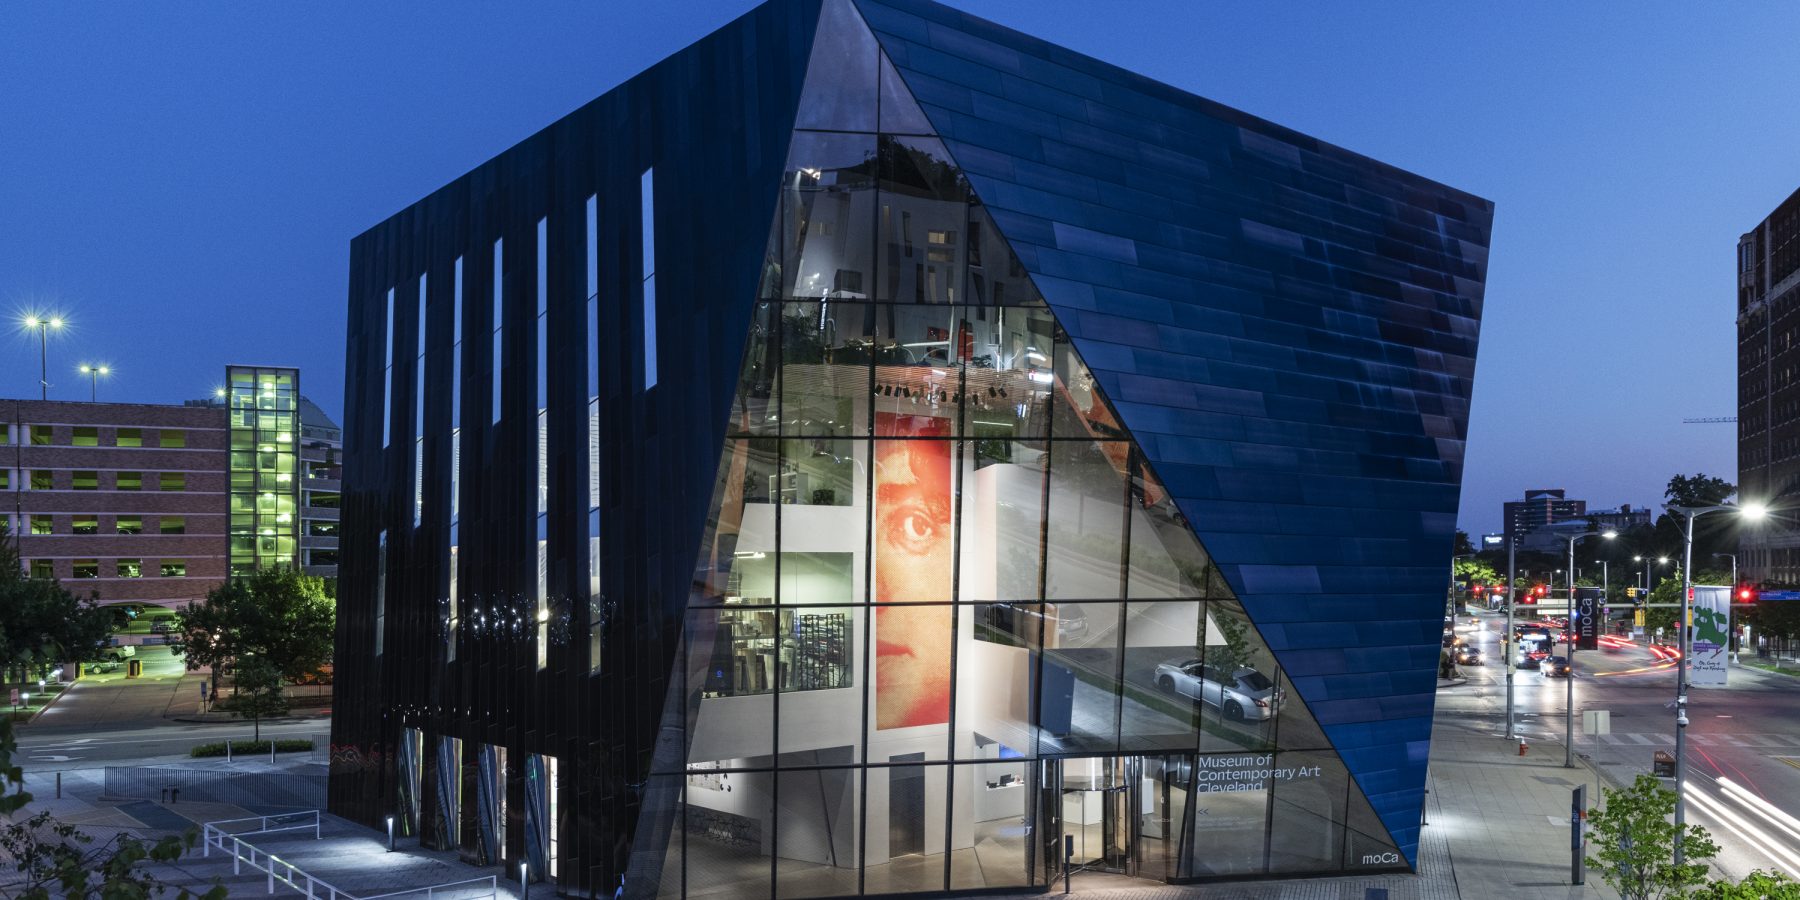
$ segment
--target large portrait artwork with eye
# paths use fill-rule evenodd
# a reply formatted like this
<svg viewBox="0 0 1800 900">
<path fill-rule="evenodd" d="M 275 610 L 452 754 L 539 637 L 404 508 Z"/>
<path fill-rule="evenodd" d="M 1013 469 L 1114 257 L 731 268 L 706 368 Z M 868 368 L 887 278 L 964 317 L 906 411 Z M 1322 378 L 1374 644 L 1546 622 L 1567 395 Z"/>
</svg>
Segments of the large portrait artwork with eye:
<svg viewBox="0 0 1800 900">
<path fill-rule="evenodd" d="M 877 412 L 877 434 L 901 439 L 875 442 L 875 501 L 873 519 L 874 601 L 880 604 L 920 604 L 879 606 L 876 613 L 876 729 L 888 729 L 947 723 L 950 700 L 951 608 L 942 604 L 952 600 L 953 570 L 953 446 L 949 419 Z"/>
</svg>

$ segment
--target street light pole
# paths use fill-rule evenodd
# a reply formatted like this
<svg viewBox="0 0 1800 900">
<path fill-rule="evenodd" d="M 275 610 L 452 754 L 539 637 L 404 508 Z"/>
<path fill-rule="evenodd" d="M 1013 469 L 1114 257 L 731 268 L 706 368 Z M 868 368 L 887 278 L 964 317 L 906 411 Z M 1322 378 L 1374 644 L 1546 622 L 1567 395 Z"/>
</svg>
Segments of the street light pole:
<svg viewBox="0 0 1800 900">
<path fill-rule="evenodd" d="M 77 370 L 84 374 L 90 374 L 91 380 L 91 391 L 90 402 L 97 402 L 97 381 L 100 376 L 110 374 L 110 368 L 104 365 L 92 366 L 83 363 Z"/>
<path fill-rule="evenodd" d="M 1515 639 L 1514 624 L 1514 609 L 1517 597 L 1515 572 L 1516 552 L 1516 536 L 1509 530 L 1507 535 L 1508 553 L 1508 567 L 1506 613 L 1506 629 L 1502 636 L 1501 647 L 1505 659 L 1506 673 L 1506 737 L 1509 741 L 1515 739 L 1514 706 L 1514 680 L 1516 664 L 1516 650 L 1513 644 Z"/>
<path fill-rule="evenodd" d="M 1678 673 L 1677 683 L 1674 774 L 1676 798 L 1674 814 L 1675 828 L 1674 862 L 1678 866 L 1684 863 L 1682 841 L 1685 831 L 1685 781 L 1684 758 L 1685 730 L 1689 723 L 1687 714 L 1688 670 L 1688 655 L 1691 643 L 1692 556 L 1694 520 L 1701 515 L 1716 512 L 1737 512 L 1749 519 L 1760 519 L 1767 511 L 1759 504 L 1747 504 L 1742 506 L 1718 505 L 1699 507 L 1667 506 L 1670 512 L 1686 516 L 1684 535 L 1683 587 L 1677 628 Z"/>
<path fill-rule="evenodd" d="M 59 330 L 65 324 L 61 316 L 51 316 L 43 319 L 36 315 L 28 315 L 23 321 L 27 328 L 34 328 L 40 331 L 40 373 L 41 399 L 47 400 L 47 337 L 48 331 L 54 329 Z"/>
<path fill-rule="evenodd" d="M 1574 768 L 1573 699 L 1573 686 L 1576 675 L 1575 658 L 1578 640 L 1575 630 L 1577 626 L 1576 620 L 1575 589 L 1573 582 L 1575 546 L 1580 540 L 1597 535 L 1608 540 L 1616 538 L 1618 532 L 1609 531 L 1562 535 L 1567 543 L 1569 565 L 1568 604 L 1565 613 L 1565 626 L 1568 669 L 1566 680 L 1565 743 L 1565 768 Z"/>
</svg>

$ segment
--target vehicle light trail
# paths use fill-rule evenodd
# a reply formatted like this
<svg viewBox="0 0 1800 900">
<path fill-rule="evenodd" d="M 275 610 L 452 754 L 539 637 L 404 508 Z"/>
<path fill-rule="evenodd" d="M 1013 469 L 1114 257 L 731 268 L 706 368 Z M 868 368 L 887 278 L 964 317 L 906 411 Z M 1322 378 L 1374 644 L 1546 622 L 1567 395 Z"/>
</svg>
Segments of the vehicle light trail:
<svg viewBox="0 0 1800 900">
<path fill-rule="evenodd" d="M 1715 820 L 1734 832 L 1748 844 L 1776 862 L 1787 871 L 1800 871 L 1800 858 L 1791 849 L 1778 842 L 1767 833 L 1725 806 L 1723 802 L 1710 796 L 1703 790 L 1690 790 L 1688 796 L 1697 806 Z M 1728 783 L 1723 778 L 1719 783 Z"/>
</svg>

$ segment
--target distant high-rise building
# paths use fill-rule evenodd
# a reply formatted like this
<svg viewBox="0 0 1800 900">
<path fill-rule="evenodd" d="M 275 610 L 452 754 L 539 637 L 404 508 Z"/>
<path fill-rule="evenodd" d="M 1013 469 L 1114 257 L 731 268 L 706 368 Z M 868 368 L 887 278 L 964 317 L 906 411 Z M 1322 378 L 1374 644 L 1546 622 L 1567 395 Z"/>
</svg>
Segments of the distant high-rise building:
<svg viewBox="0 0 1800 900">
<path fill-rule="evenodd" d="M 1797 190 L 1738 242 L 1738 442 L 1739 497 L 1778 504 L 1800 486 L 1800 379 L 1795 378 L 1800 359 L 1794 340 L 1800 328 L 1794 315 L 1800 300 L 1800 194 Z M 1773 518 L 1742 532 L 1739 559 L 1741 574 L 1751 581 L 1790 583 L 1800 578 L 1800 529 Z"/>
<path fill-rule="evenodd" d="M 1522 541 L 1525 534 L 1535 528 L 1583 516 L 1586 511 L 1586 501 L 1566 499 L 1565 489 L 1534 489 L 1526 491 L 1522 501 L 1508 501 L 1504 503 L 1504 533 Z"/>
</svg>

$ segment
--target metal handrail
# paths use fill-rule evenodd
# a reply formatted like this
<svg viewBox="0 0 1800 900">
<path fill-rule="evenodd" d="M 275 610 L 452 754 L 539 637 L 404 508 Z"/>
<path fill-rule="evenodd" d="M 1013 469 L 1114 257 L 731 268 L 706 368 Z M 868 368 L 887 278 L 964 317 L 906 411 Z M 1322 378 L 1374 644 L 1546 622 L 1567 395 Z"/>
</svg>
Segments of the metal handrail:
<svg viewBox="0 0 1800 900">
<path fill-rule="evenodd" d="M 398 897 L 417 896 L 434 897 L 437 891 L 463 890 L 466 886 L 484 884 L 489 888 L 490 896 L 497 897 L 497 876 L 487 876 L 485 877 L 436 885 L 424 888 L 418 888 L 361 898 L 357 900 L 385 900 Z"/>
<path fill-rule="evenodd" d="M 310 812 L 246 818 L 205 823 L 203 827 L 203 856 L 210 856 L 211 849 L 216 846 L 233 857 L 233 874 L 241 874 L 241 865 L 246 862 L 255 870 L 267 873 L 267 891 L 273 895 L 276 881 L 280 881 L 312 900 L 371 900 L 409 896 L 435 897 L 439 891 L 465 890 L 472 885 L 486 885 L 488 898 L 498 898 L 498 880 L 496 875 L 365 897 L 359 897 L 307 873 L 292 863 L 242 840 L 246 836 L 313 829 L 315 840 L 320 839 L 321 816 L 316 809 Z M 228 832 L 222 826 L 239 824 L 256 821 L 258 828 L 252 831 Z M 297 816 L 310 816 L 310 822 L 288 825 L 270 823 L 293 819 Z M 226 838 L 230 838 L 230 848 L 226 846 Z"/>
</svg>

